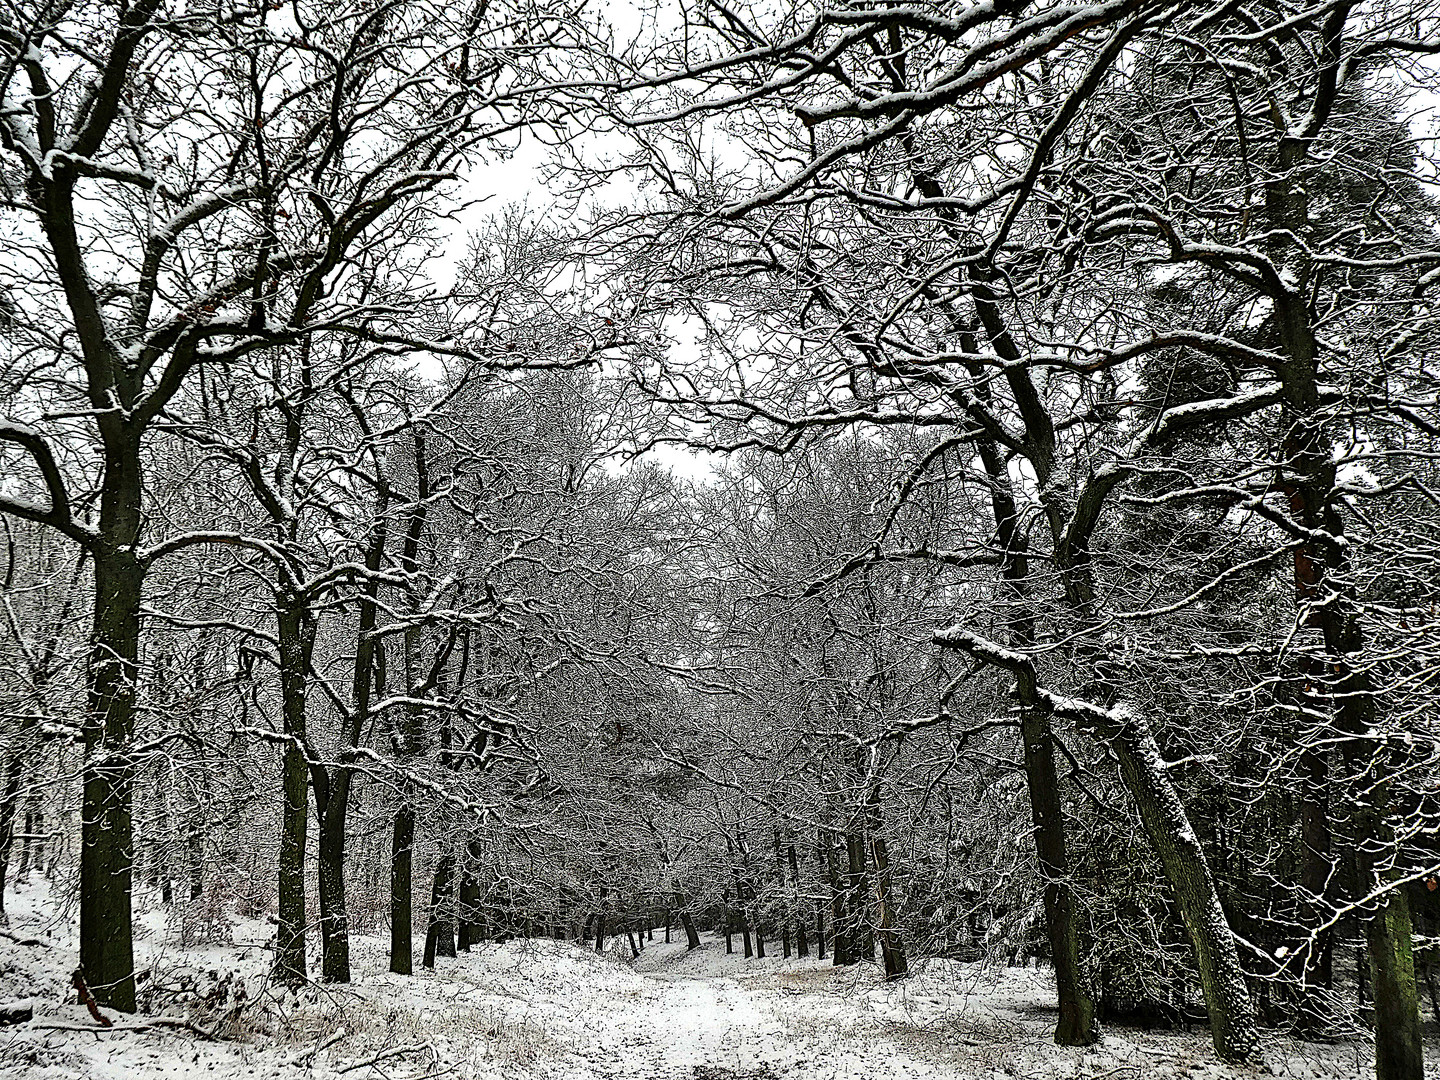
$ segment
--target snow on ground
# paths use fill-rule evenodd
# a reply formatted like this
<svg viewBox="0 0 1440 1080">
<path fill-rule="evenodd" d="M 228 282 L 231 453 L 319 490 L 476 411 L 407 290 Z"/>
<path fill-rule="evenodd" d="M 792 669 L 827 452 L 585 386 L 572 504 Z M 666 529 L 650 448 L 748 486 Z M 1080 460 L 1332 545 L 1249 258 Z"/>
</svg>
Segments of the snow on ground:
<svg viewBox="0 0 1440 1080">
<path fill-rule="evenodd" d="M 35 1020 L 0 1029 L 0 1076 L 30 1080 L 147 1080 L 151 1078 L 408 1080 L 439 1076 L 473 1080 L 904 1080 L 932 1077 L 983 1080 L 1087 1078 L 1358 1077 L 1370 1073 L 1370 1050 L 1359 1044 L 1317 1045 L 1272 1038 L 1262 1072 L 1217 1065 L 1206 1034 L 1111 1030 L 1099 1047 L 1083 1050 L 1053 1046 L 1048 971 L 997 969 L 945 960 L 920 961 L 910 979 L 887 986 L 872 965 L 838 970 L 819 960 L 746 959 L 725 953 L 723 939 L 708 936 L 698 951 L 654 942 L 633 962 L 623 935 L 605 957 L 571 943 L 536 940 L 487 945 L 409 978 L 387 974 L 385 942 L 360 935 L 353 943 L 354 985 L 307 988 L 296 996 L 266 986 L 268 923 L 231 919 L 231 941 L 181 948 L 164 912 L 149 910 L 140 917 L 139 964 L 152 973 L 142 994 L 142 1014 L 99 1030 L 67 987 L 76 960 L 72 912 L 57 910 L 43 881 L 7 896 L 11 927 L 0 940 L 0 1002 L 33 999 Z M 1432 1076 L 1440 1049 L 1431 1047 Z"/>
</svg>

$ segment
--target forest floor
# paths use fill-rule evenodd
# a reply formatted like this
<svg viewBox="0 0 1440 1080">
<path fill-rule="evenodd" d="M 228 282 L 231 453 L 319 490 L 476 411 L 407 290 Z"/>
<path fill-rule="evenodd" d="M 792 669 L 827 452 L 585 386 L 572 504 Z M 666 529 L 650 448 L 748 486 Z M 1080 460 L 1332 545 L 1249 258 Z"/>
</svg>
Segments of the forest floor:
<svg viewBox="0 0 1440 1080">
<path fill-rule="evenodd" d="M 0 1003 L 31 1000 L 33 1021 L 0 1028 L 0 1077 L 122 1080 L 196 1076 L 224 1080 L 344 1077 L 348 1080 L 543 1078 L 547 1080 L 894 1080 L 939 1076 L 983 1080 L 1073 1078 L 1360 1077 L 1370 1073 L 1370 1050 L 1363 1043 L 1313 1044 L 1271 1037 L 1262 1070 L 1217 1065 L 1205 1033 L 1110 1029 L 1100 1045 L 1083 1051 L 1052 1045 L 1049 972 L 927 960 L 905 981 L 886 986 L 872 965 L 837 970 L 818 960 L 744 959 L 712 936 L 694 953 L 655 941 L 635 962 L 548 939 L 489 944 L 410 977 L 389 975 L 382 940 L 358 934 L 352 944 L 356 982 L 283 995 L 265 986 L 267 924 L 229 920 L 229 941 L 181 947 L 180 932 L 161 911 L 142 916 L 136 957 L 147 976 L 139 1015 L 100 1029 L 68 988 L 75 961 L 73 919 L 39 882 L 5 896 L 11 925 L 0 941 Z M 1440 1076 L 1440 1047 L 1430 1045 L 1428 1075 Z"/>
</svg>

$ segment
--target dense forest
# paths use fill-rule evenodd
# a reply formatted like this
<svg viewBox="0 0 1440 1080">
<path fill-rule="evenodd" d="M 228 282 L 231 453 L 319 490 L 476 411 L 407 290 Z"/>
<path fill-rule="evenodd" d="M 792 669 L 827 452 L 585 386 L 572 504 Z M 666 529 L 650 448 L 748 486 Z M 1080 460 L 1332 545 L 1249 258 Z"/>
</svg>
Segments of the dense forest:
<svg viewBox="0 0 1440 1080">
<path fill-rule="evenodd" d="M 1427 1015 L 1440 1022 L 1440 370 L 1439 7 L 1424 0 L 931 0 L 645 0 L 598 9 L 579 0 L 8 0 L 0 9 L 0 885 L 45 875 L 78 921 L 77 987 L 99 1007 L 147 1011 L 131 931 L 140 910 L 165 910 L 185 941 L 206 941 L 234 914 L 271 919 L 273 984 L 349 983 L 352 935 L 385 934 L 398 975 L 493 940 L 546 937 L 639 953 L 647 934 L 723 934 L 727 950 L 877 967 L 897 981 L 923 956 L 1053 968 L 1056 1042 L 1085 1047 L 1110 1023 L 1207 1024 L 1221 1061 L 1257 1063 L 1265 1034 L 1373 1039 L 1379 1080 L 1420 1080 Z"/>
</svg>

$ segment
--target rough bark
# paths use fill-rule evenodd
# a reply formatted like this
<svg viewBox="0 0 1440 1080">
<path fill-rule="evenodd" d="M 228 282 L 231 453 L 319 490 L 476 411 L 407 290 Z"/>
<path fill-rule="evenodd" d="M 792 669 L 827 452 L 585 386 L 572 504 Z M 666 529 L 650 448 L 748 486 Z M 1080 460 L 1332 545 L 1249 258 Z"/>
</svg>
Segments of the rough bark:
<svg viewBox="0 0 1440 1080">
<path fill-rule="evenodd" d="M 90 697 L 85 719 L 80 876 L 80 968 L 98 1003 L 127 1013 L 136 1010 L 131 920 L 133 841 L 131 796 L 135 764 L 130 756 L 136 718 L 141 597 L 144 574 L 133 545 L 138 529 L 140 490 L 138 445 L 131 456 L 107 462 L 107 473 L 113 477 L 102 495 L 102 533 L 128 532 L 130 544 L 96 553 L 94 625 L 89 665 Z M 104 529 L 107 505 L 111 516 L 134 519 L 128 527 Z"/>
<path fill-rule="evenodd" d="M 305 868 L 309 810 L 308 766 L 305 754 L 307 731 L 305 708 L 310 663 L 316 627 L 299 600 L 281 605 L 277 620 L 278 660 L 282 699 L 282 723 L 287 739 L 283 753 L 282 774 L 283 799 L 277 890 L 278 921 L 273 976 L 281 985 L 299 986 L 307 979 Z"/>
<path fill-rule="evenodd" d="M 434 968 L 437 956 L 456 957 L 453 917 L 450 909 L 453 888 L 454 866 L 454 857 L 447 853 L 438 862 L 433 879 L 423 964 L 427 968 Z"/>
<path fill-rule="evenodd" d="M 412 805 L 406 800 L 397 808 L 393 822 L 390 889 L 391 923 L 390 972 L 399 974 L 411 975 L 413 968 L 412 896 L 413 886 L 412 866 L 415 826 L 415 813 Z M 462 912 L 461 934 L 464 946 L 468 950 L 468 938 Z"/>
<path fill-rule="evenodd" d="M 1047 716 L 1038 708 L 1022 708 L 1021 734 L 1038 866 L 1043 884 L 1042 897 L 1060 1012 L 1053 1038 L 1059 1045 L 1080 1046 L 1093 1044 L 1098 1036 L 1094 998 L 1089 994 L 1080 960 L 1080 937 L 1073 892 L 1068 879 L 1069 865 L 1058 776 L 1055 766 L 1053 740 Z"/>
</svg>

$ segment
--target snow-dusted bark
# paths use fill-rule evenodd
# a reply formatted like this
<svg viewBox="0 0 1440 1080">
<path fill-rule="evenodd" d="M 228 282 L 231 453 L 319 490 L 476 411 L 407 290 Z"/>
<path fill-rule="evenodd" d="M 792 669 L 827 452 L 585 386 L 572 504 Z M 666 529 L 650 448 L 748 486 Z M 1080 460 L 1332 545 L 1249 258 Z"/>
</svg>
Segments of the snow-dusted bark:
<svg viewBox="0 0 1440 1080">
<path fill-rule="evenodd" d="M 1013 673 L 1023 702 L 1028 697 L 1044 711 L 1073 721 L 1111 748 L 1150 842 L 1158 854 L 1186 926 L 1199 969 L 1216 1052 L 1229 1061 L 1252 1061 L 1259 1045 L 1255 1009 L 1244 978 L 1233 933 L 1219 899 L 1208 861 L 1146 719 L 1124 706 L 1107 708 L 1078 698 L 1056 694 L 1038 684 L 1032 660 L 1026 654 L 996 644 L 958 625 L 936 633 L 935 642 Z"/>
</svg>

